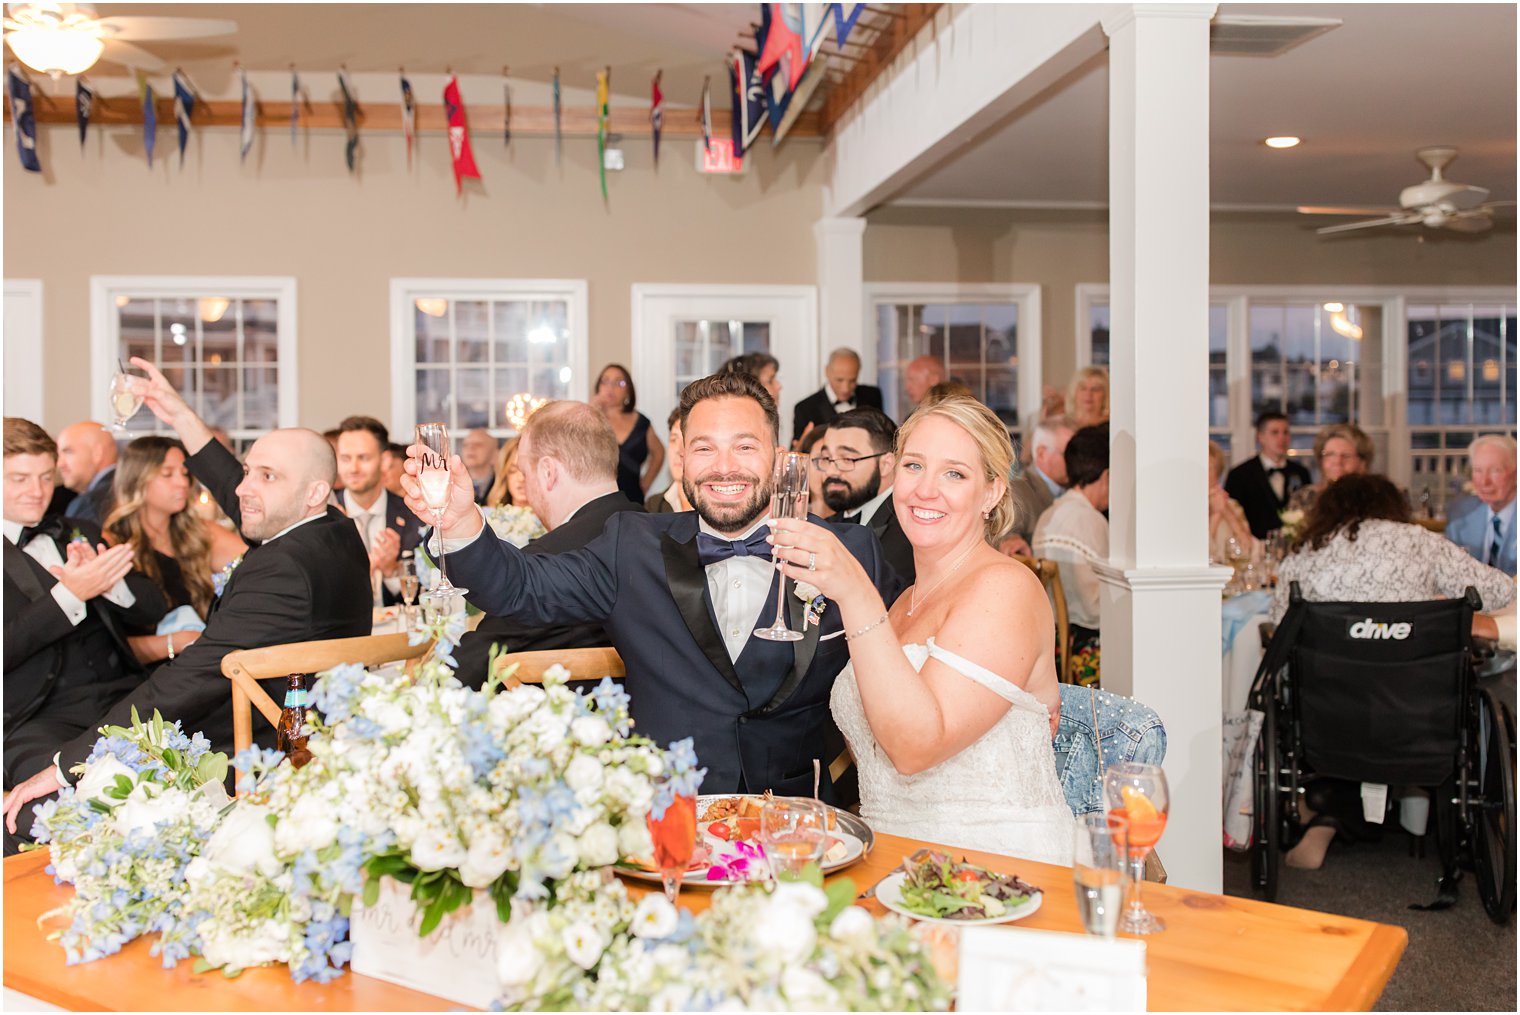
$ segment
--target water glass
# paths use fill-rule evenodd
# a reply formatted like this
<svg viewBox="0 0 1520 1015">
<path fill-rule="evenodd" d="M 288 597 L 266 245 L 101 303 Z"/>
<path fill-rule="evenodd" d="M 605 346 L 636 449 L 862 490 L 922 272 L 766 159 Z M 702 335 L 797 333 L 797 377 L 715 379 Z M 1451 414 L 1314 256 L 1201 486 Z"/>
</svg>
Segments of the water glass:
<svg viewBox="0 0 1520 1015">
<path fill-rule="evenodd" d="M 1109 939 L 1115 937 L 1123 902 L 1128 853 L 1128 821 L 1123 815 L 1099 812 L 1080 815 L 1076 820 L 1073 862 L 1074 892 L 1079 914 L 1087 933 Z"/>
<path fill-rule="evenodd" d="M 770 798 L 762 805 L 758 838 L 764 849 L 773 874 L 776 878 L 796 879 L 809 863 L 820 863 L 827 846 L 828 835 L 826 807 L 819 801 L 807 797 Z"/>
</svg>

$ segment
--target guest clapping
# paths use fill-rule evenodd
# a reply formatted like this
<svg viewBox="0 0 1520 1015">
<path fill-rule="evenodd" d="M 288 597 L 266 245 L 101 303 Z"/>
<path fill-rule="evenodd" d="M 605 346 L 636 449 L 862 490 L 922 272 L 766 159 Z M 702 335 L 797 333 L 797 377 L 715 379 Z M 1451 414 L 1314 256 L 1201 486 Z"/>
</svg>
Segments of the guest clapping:
<svg viewBox="0 0 1520 1015">
<path fill-rule="evenodd" d="M 608 364 L 598 377 L 590 404 L 604 414 L 611 426 L 619 446 L 617 477 L 618 487 L 629 500 L 637 504 L 643 503 L 649 487 L 664 463 L 665 450 L 647 417 L 636 411 L 636 390 L 628 371 L 619 364 Z"/>
</svg>

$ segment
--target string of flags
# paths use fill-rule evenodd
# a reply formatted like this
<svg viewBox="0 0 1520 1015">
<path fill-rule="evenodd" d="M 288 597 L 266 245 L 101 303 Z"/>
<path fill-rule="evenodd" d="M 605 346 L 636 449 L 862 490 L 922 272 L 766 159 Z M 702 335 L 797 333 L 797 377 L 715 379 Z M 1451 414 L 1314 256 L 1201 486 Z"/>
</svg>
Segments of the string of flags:
<svg viewBox="0 0 1520 1015">
<path fill-rule="evenodd" d="M 820 48 L 832 33 L 837 49 L 845 45 L 867 5 L 862 3 L 795 4 L 763 3 L 752 50 L 736 47 L 726 60 L 731 113 L 730 138 L 735 159 L 746 154 L 769 123 L 773 147 L 782 141 L 823 79 L 829 56 Z M 20 66 L 12 65 L 6 72 L 6 87 L 22 169 L 40 173 L 32 83 Z M 456 193 L 463 193 L 463 180 L 482 178 L 470 144 L 467 115 L 456 76 L 449 70 L 443 98 Z M 336 72 L 346 139 L 344 160 L 350 173 L 357 173 L 360 159 L 359 102 L 345 66 Z M 172 77 L 179 160 L 182 167 L 197 105 L 205 105 L 187 76 L 177 68 Z M 610 133 L 610 65 L 596 73 L 597 142 L 600 186 L 604 201 L 608 200 L 606 155 Z M 238 65 L 241 106 L 239 152 L 245 162 L 254 142 L 259 105 L 245 69 Z M 147 164 L 152 167 L 157 130 L 157 105 L 152 82 L 140 71 L 136 73 Z M 400 108 L 409 171 L 413 166 L 416 140 L 416 96 L 403 67 L 399 72 Z M 75 113 L 80 142 L 83 147 L 95 107 L 105 104 L 82 76 L 76 80 Z M 663 70 L 651 80 L 649 116 L 655 165 L 658 169 L 664 118 Z M 556 167 L 563 161 L 561 74 L 555 66 L 551 80 Z M 711 152 L 713 136 L 710 77 L 704 77 L 699 107 L 703 150 Z M 293 146 L 297 141 L 303 92 L 295 65 L 291 66 L 289 127 Z M 509 147 L 512 139 L 512 88 L 504 65 L 502 138 Z"/>
</svg>

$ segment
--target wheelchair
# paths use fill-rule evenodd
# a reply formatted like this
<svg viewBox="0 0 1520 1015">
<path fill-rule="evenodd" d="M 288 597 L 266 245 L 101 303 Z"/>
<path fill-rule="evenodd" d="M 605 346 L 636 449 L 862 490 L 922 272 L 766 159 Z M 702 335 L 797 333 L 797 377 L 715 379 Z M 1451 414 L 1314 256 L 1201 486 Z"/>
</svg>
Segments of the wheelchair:
<svg viewBox="0 0 1520 1015">
<path fill-rule="evenodd" d="M 1442 866 L 1441 899 L 1429 909 L 1454 904 L 1460 867 L 1473 870 L 1485 911 L 1495 923 L 1506 924 L 1516 900 L 1516 825 L 1514 717 L 1491 690 L 1476 682 L 1471 631 L 1472 615 L 1482 604 L 1471 586 L 1463 599 L 1402 603 L 1307 602 L 1294 582 L 1290 587 L 1290 607 L 1274 635 L 1254 681 L 1249 705 L 1265 715 L 1254 758 L 1254 838 L 1251 849 L 1252 887 L 1268 901 L 1275 901 L 1282 853 L 1303 834 L 1298 803 L 1309 775 L 1366 783 L 1419 786 L 1429 789 Z"/>
</svg>

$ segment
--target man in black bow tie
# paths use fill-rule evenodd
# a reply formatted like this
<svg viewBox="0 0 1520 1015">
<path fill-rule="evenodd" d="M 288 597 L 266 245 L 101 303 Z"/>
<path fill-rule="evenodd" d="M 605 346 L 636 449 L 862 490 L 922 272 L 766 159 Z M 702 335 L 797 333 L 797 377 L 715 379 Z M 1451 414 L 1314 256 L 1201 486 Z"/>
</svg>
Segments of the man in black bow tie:
<svg viewBox="0 0 1520 1015">
<path fill-rule="evenodd" d="M 465 472 L 454 460 L 450 505 L 442 526 L 450 578 L 470 589 L 469 599 L 488 613 L 536 624 L 601 623 L 624 660 L 636 731 L 662 744 L 691 735 L 707 773 L 703 793 L 775 791 L 779 795 L 811 795 L 815 760 L 822 769 L 821 795 L 829 799 L 829 742 L 838 742 L 828 707 L 832 682 L 849 657 L 838 611 L 822 603 L 819 623 L 805 623 L 808 607 L 789 578 L 779 596 L 787 624 L 805 637 L 792 643 L 753 638 L 755 629 L 770 626 L 778 606 L 778 587 L 766 540 L 779 424 L 775 403 L 759 382 L 745 374 L 706 377 L 687 386 L 680 397 L 684 456 L 683 487 L 695 511 L 653 515 L 627 511 L 610 517 L 600 536 L 583 549 L 557 554 L 527 554 L 489 534 L 471 499 Z M 901 589 L 869 527 L 845 526 L 839 536 L 890 603 Z M 402 482 L 413 510 L 423 504 L 412 457 Z"/>
<path fill-rule="evenodd" d="M 810 428 L 830 423 L 839 415 L 861 407 L 882 409 L 882 394 L 878 387 L 857 384 L 861 366 L 859 354 L 852 349 L 842 347 L 831 352 L 825 368 L 826 383 L 823 388 L 797 403 L 794 409 L 792 437 L 794 447 Z"/>
<path fill-rule="evenodd" d="M 1291 430 L 1287 416 L 1279 412 L 1268 411 L 1261 414 L 1256 421 L 1256 438 L 1259 454 L 1232 469 L 1225 482 L 1226 492 L 1242 505 L 1253 535 L 1260 540 L 1282 526 L 1280 515 L 1294 491 L 1311 483 L 1311 476 L 1305 467 L 1287 458 L 1291 442 Z"/>
</svg>

